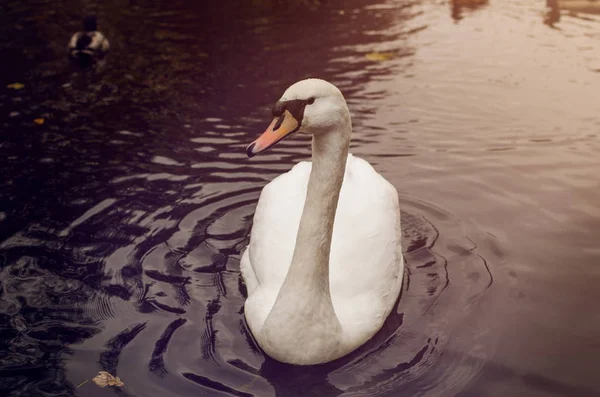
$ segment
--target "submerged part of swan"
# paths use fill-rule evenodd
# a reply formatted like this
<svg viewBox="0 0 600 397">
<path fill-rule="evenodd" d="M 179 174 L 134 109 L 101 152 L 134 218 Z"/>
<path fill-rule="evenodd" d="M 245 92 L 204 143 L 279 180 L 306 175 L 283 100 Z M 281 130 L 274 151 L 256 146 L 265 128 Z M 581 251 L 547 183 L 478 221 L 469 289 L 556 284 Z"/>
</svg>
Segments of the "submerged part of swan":
<svg viewBox="0 0 600 397">
<path fill-rule="evenodd" d="M 308 365 L 328 362 L 346 355 L 365 343 L 380 329 L 393 308 L 400 292 L 403 276 L 403 265 L 399 203 L 396 189 L 365 161 L 350 154 L 351 120 L 346 101 L 338 88 L 322 79 L 308 79 L 296 83 L 287 89 L 273 109 L 274 119 L 265 132 L 246 148 L 249 157 L 255 156 L 295 132 L 312 134 L 312 162 L 301 162 L 266 185 L 262 191 L 255 214 L 250 242 L 241 259 L 241 272 L 249 293 L 245 305 L 245 315 L 251 332 L 262 349 L 274 359 L 291 364 Z"/>
</svg>

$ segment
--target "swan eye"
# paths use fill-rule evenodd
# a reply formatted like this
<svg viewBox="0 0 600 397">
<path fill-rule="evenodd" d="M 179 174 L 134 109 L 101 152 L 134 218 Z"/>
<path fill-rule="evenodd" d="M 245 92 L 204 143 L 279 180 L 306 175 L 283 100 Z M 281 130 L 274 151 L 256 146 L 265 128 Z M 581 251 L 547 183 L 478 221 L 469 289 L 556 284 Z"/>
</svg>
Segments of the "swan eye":
<svg viewBox="0 0 600 397">
<path fill-rule="evenodd" d="M 315 99 L 316 98 L 312 97 L 307 100 L 307 104 L 309 105 L 314 103 Z"/>
</svg>

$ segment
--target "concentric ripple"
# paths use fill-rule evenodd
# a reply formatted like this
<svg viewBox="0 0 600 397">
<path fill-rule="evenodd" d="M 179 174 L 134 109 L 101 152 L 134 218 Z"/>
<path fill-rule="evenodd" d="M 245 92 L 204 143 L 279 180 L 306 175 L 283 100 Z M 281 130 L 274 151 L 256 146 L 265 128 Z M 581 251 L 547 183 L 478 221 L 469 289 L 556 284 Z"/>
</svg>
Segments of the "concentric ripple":
<svg viewBox="0 0 600 397">
<path fill-rule="evenodd" d="M 429 204 L 405 196 L 401 198 L 406 266 L 405 283 L 397 307 L 378 334 L 365 345 L 350 355 L 334 362 L 308 369 L 281 364 L 263 355 L 252 339 L 243 317 L 243 306 L 246 295 L 239 272 L 239 251 L 246 243 L 255 201 L 249 201 L 246 196 L 253 193 L 243 193 L 236 195 L 208 196 L 201 205 L 203 218 L 195 210 L 184 216 L 173 237 L 140 255 L 139 270 L 134 277 L 138 285 L 129 303 L 138 309 L 127 314 L 127 326 L 114 329 L 114 335 L 104 342 L 99 362 L 102 368 L 131 376 L 131 362 L 146 362 L 148 373 L 137 367 L 135 376 L 140 376 L 145 380 L 137 382 L 135 394 L 159 395 L 166 376 L 170 387 L 188 389 L 190 382 L 201 391 L 219 391 L 235 395 L 316 395 L 323 392 L 333 395 L 386 395 L 396 390 L 441 390 L 458 389 L 475 376 L 485 359 L 495 348 L 488 337 L 484 345 L 477 343 L 477 336 L 486 334 L 485 327 L 468 330 L 471 339 L 467 349 L 452 337 L 456 331 L 467 336 L 462 324 L 477 308 L 486 290 L 493 285 L 488 262 L 499 259 L 488 253 L 486 260 L 470 236 L 465 236 L 461 222 L 449 213 Z M 90 302 L 99 312 L 104 303 L 99 300 Z M 175 238 L 185 230 L 186 240 Z M 75 351 L 75 361 L 84 352 Z M 150 347 L 146 341 L 157 341 Z M 123 268 L 122 273 L 133 271 Z"/>
</svg>

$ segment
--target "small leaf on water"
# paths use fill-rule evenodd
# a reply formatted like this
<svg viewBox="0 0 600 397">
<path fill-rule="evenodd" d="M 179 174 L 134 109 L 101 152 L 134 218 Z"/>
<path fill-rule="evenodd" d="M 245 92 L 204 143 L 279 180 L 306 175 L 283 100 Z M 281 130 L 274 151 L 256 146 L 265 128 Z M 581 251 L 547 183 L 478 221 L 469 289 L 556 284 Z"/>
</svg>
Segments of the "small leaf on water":
<svg viewBox="0 0 600 397">
<path fill-rule="evenodd" d="M 344 10 L 340 10 L 337 12 L 341 15 L 344 15 L 345 13 L 345 11 Z"/>
<path fill-rule="evenodd" d="M 394 53 L 390 52 L 372 52 L 365 55 L 365 56 L 368 60 L 375 61 L 383 61 L 391 59 L 394 57 Z"/>
<path fill-rule="evenodd" d="M 19 90 L 25 87 L 25 85 L 17 82 L 17 83 L 8 84 L 7 87 L 8 88 L 12 89 Z"/>
<path fill-rule="evenodd" d="M 37 118 L 33 120 L 33 122 L 39 125 L 40 125 L 44 124 L 45 120 L 44 118 Z"/>
<path fill-rule="evenodd" d="M 119 377 L 115 377 L 109 373 L 104 371 L 100 371 L 98 375 L 92 379 L 97 385 L 101 387 L 110 386 L 116 386 L 120 387 L 125 385 L 124 384 L 120 379 Z"/>
</svg>

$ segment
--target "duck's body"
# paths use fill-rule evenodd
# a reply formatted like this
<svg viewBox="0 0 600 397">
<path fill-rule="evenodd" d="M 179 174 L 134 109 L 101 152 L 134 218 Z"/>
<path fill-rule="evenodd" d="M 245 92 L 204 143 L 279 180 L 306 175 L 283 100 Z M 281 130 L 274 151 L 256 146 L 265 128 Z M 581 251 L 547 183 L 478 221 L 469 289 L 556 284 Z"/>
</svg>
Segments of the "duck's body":
<svg viewBox="0 0 600 397">
<path fill-rule="evenodd" d="M 348 153 L 351 126 L 348 112 L 342 97 L 320 80 L 311 79 L 300 88 L 310 91 L 323 89 L 325 99 L 317 99 L 316 108 L 309 108 L 311 101 L 301 111 L 291 108 L 301 99 L 283 97 L 281 102 L 291 109 L 280 117 L 280 127 L 285 130 L 287 118 L 296 113 L 304 130 L 313 131 L 313 161 L 300 163 L 268 184 L 262 191 L 255 214 L 250 244 L 242 256 L 241 271 L 249 294 L 244 308 L 248 325 L 258 343 L 267 354 L 280 361 L 295 364 L 314 364 L 327 362 L 346 355 L 366 342 L 380 329 L 393 308 L 401 289 L 403 274 L 400 216 L 397 191 L 365 161 Z M 248 151 L 262 151 L 264 144 L 260 137 Z M 276 142 L 277 128 L 272 128 L 263 135 Z M 327 114 L 335 123 L 319 116 L 321 111 Z"/>
<path fill-rule="evenodd" d="M 74 58 L 101 58 L 109 51 L 110 45 L 108 40 L 97 28 L 96 18 L 93 16 L 89 16 L 84 19 L 83 24 L 84 30 L 76 33 L 72 36 L 68 46 L 69 55 Z"/>
</svg>

